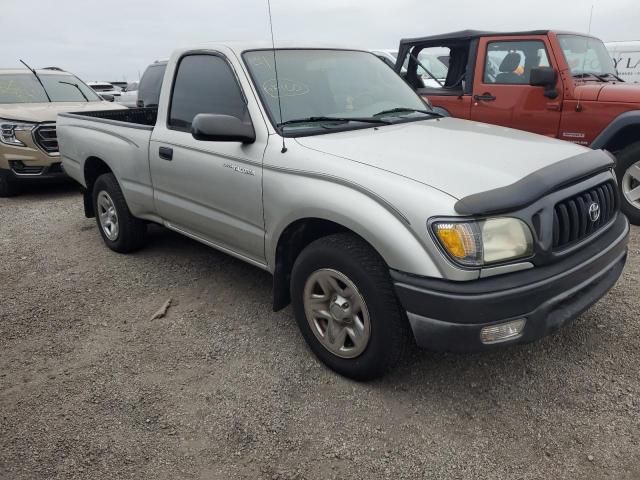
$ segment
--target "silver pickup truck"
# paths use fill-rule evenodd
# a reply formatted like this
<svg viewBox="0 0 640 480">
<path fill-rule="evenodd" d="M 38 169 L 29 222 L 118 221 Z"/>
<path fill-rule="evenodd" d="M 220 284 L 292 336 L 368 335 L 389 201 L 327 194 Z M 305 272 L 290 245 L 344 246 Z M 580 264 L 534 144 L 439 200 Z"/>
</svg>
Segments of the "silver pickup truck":
<svg viewBox="0 0 640 480">
<path fill-rule="evenodd" d="M 474 351 L 535 340 L 568 323 L 604 295 L 620 277 L 627 255 L 628 222 L 620 210 L 610 154 L 510 129 L 437 116 L 396 74 L 370 52 L 322 48 L 269 48 L 260 44 L 218 45 L 179 50 L 168 61 L 157 107 L 93 113 L 61 114 L 58 118 L 58 135 L 64 170 L 83 187 L 86 217 L 95 217 L 105 244 L 114 251 L 127 253 L 143 246 L 147 222 L 158 223 L 272 273 L 274 310 L 292 303 L 295 318 L 312 351 L 333 370 L 356 379 L 369 379 L 385 373 L 411 344 L 442 351 Z"/>
</svg>

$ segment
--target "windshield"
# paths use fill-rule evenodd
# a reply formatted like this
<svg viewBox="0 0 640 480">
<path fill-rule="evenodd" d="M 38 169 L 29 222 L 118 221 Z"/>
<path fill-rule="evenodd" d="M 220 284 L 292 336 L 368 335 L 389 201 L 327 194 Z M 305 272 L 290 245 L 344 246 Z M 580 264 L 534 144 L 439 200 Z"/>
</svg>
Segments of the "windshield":
<svg viewBox="0 0 640 480">
<path fill-rule="evenodd" d="M 34 75 L 30 73 L 21 73 L 17 74 L 0 74 L 0 104 L 35 103 L 48 103 L 49 101 L 42 87 Z M 76 77 L 72 75 L 38 73 L 52 102 L 83 102 L 87 101 L 82 94 L 83 93 L 89 101 L 100 101 L 99 97 L 87 86 Z M 70 84 L 77 84 L 78 88 Z"/>
<path fill-rule="evenodd" d="M 251 76 L 272 121 L 277 125 L 294 120 L 317 117 L 330 117 L 346 119 L 368 118 L 392 109 L 410 109 L 401 115 L 405 118 L 415 116 L 419 119 L 425 119 L 424 114 L 413 114 L 411 110 L 424 110 L 428 108 L 397 74 L 372 54 L 367 52 L 335 50 L 277 50 L 278 86 L 275 79 L 273 50 L 245 51 L 244 58 Z M 316 123 L 299 123 L 285 126 L 288 132 L 320 128 Z M 354 125 L 350 122 L 349 126 L 358 128 L 364 125 Z M 278 103 L 280 94 L 282 115 Z"/>
<path fill-rule="evenodd" d="M 604 44 L 601 40 L 591 37 L 572 35 L 558 35 L 560 45 L 573 75 L 591 74 L 598 75 L 604 75 L 608 74 L 617 75 L 614 64 Z"/>
</svg>

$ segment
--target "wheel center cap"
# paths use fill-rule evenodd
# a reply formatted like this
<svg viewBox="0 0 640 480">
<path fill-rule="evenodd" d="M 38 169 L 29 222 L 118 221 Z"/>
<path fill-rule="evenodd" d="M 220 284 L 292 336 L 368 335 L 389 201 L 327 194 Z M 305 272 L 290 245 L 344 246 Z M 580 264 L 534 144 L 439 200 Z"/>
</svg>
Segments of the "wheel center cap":
<svg viewBox="0 0 640 480">
<path fill-rule="evenodd" d="M 351 307 L 349 301 L 339 295 L 333 297 L 329 310 L 333 318 L 337 321 L 344 323 L 349 323 L 351 315 Z"/>
</svg>

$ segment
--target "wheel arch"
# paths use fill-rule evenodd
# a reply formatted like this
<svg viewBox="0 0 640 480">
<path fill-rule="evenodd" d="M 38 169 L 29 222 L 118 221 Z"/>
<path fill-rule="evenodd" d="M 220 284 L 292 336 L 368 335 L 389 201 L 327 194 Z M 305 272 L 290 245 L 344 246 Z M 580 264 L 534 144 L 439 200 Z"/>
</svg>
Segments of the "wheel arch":
<svg viewBox="0 0 640 480">
<path fill-rule="evenodd" d="M 325 219 L 314 217 L 307 217 L 298 219 L 287 225 L 278 238 L 275 250 L 273 281 L 273 310 L 278 311 L 290 304 L 290 293 L 289 288 L 291 273 L 295 260 L 305 247 L 317 239 L 339 232 L 354 232 L 342 225 Z"/>
<path fill-rule="evenodd" d="M 613 153 L 617 152 L 629 145 L 636 142 L 640 139 L 640 110 L 623 113 L 614 119 L 598 136 L 590 146 L 594 149 L 605 149 Z"/>
<path fill-rule="evenodd" d="M 352 218 L 330 218 L 320 215 L 301 216 L 290 221 L 272 238 L 277 239 L 267 254 L 268 263 L 273 266 L 273 307 L 275 312 L 286 307 L 290 302 L 290 286 L 291 272 L 295 261 L 304 248 L 317 239 L 341 232 L 350 233 L 367 243 L 385 262 L 389 267 L 408 271 L 413 267 L 422 268 L 422 273 L 440 276 L 437 268 L 430 258 L 426 250 L 404 224 L 399 230 L 396 225 L 388 225 L 388 233 L 377 235 L 372 233 L 381 227 L 379 222 L 369 225 L 355 222 Z M 394 217 L 390 215 L 384 220 L 388 221 Z"/>
<path fill-rule="evenodd" d="M 93 205 L 92 196 L 93 188 L 98 177 L 104 174 L 113 172 L 106 162 L 97 156 L 92 156 L 85 159 L 83 170 L 83 176 L 85 183 L 86 189 L 83 193 L 85 215 L 87 218 L 91 218 L 95 217 L 95 213 Z"/>
</svg>

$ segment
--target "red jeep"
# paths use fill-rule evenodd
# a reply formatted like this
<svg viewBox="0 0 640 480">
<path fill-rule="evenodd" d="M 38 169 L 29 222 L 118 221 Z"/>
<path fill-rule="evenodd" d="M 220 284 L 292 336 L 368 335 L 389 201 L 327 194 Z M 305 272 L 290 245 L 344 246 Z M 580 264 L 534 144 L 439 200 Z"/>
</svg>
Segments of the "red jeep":
<svg viewBox="0 0 640 480">
<path fill-rule="evenodd" d="M 640 85 L 626 83 L 618 77 L 614 64 L 601 40 L 590 36 L 544 30 L 540 31 L 505 33 L 466 31 L 401 41 L 395 68 L 419 94 L 430 101 L 437 110 L 446 115 L 510 127 L 561 139 L 612 152 L 617 158 L 617 173 L 621 194 L 621 207 L 633 224 L 640 225 Z M 446 77 L 432 75 L 419 59 L 432 52 L 442 58 L 448 56 L 448 71 Z M 518 152 L 513 152 L 513 159 L 517 162 Z"/>
</svg>

